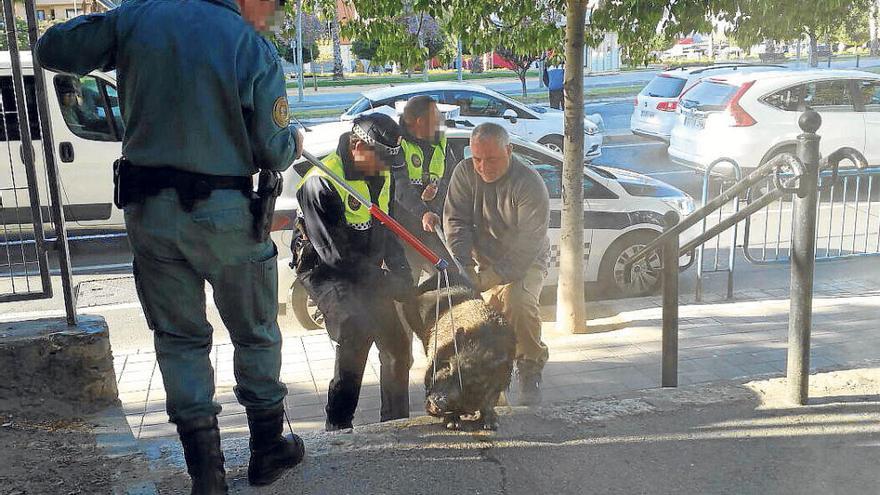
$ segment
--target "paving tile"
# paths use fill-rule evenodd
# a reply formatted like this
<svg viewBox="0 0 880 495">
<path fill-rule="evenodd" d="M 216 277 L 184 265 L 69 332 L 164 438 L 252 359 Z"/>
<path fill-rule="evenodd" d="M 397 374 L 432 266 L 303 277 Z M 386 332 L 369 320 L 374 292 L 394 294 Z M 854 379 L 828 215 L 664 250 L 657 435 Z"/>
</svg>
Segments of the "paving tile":
<svg viewBox="0 0 880 495">
<path fill-rule="evenodd" d="M 177 437 L 176 427 L 174 424 L 168 423 L 145 426 L 139 430 L 138 438 L 144 440 L 153 438 L 170 437 Z"/>
<path fill-rule="evenodd" d="M 143 415 L 143 420 L 142 424 L 144 427 L 152 425 L 160 424 L 168 422 L 168 414 L 164 411 L 158 411 L 147 413 Z"/>
</svg>

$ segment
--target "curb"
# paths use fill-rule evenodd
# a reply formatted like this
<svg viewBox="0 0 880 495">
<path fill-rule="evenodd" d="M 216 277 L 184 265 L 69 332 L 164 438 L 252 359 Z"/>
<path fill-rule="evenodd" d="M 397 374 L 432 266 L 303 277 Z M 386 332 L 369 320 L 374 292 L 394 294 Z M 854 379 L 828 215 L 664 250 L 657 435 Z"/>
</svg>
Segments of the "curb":
<svg viewBox="0 0 880 495">
<path fill-rule="evenodd" d="M 92 415 L 87 420 L 95 425 L 93 430 L 97 447 L 109 458 L 131 457 L 143 455 L 137 441 L 132 433 L 121 406 L 117 404 Z M 114 486 L 113 495 L 158 495 L 158 491 L 154 483 L 150 481 L 137 481 L 133 482 L 126 482 L 121 486 Z"/>
</svg>

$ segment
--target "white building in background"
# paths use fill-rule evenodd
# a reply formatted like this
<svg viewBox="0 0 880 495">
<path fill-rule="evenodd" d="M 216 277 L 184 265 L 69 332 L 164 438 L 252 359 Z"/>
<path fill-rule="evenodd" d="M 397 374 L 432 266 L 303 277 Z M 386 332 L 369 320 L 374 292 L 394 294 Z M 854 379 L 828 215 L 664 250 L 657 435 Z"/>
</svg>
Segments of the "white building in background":
<svg viewBox="0 0 880 495">
<path fill-rule="evenodd" d="M 585 46 L 584 51 L 584 62 L 585 74 L 606 73 L 619 71 L 621 66 L 621 61 L 619 41 L 617 33 L 605 33 L 603 40 L 596 47 Z M 590 25 L 590 18 L 592 11 L 598 3 L 598 0 L 590 0 L 587 7 L 586 24 Z M 566 25 L 566 17 L 560 15 L 555 24 L 561 29 L 564 29 Z"/>
<path fill-rule="evenodd" d="M 596 47 L 592 47 L 586 46 L 584 55 L 585 65 L 585 73 L 589 74 L 594 73 L 600 73 L 615 72 L 620 70 L 621 63 L 620 50 L 617 33 L 606 33 L 602 42 Z"/>
</svg>

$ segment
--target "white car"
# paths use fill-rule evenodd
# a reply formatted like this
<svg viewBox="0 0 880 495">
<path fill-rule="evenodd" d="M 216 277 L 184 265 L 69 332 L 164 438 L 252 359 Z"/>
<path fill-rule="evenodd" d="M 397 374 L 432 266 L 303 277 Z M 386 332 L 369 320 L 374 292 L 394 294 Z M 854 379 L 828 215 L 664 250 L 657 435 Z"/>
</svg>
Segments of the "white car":
<svg viewBox="0 0 880 495">
<path fill-rule="evenodd" d="M 58 167 L 65 217 L 70 227 L 102 227 L 123 228 L 123 213 L 112 205 L 112 163 L 121 155 L 122 125 L 114 77 L 110 74 L 98 72 L 83 77 L 44 71 L 52 131 L 55 143 L 55 156 Z M 9 52 L 0 52 L 0 93 L 3 117 L 0 121 L 0 140 L 5 141 L 8 151 L 0 161 L 0 218 L 28 223 L 31 215 L 25 170 L 20 151 L 21 141 L 19 134 L 10 57 Z M 40 127 L 36 114 L 36 102 L 32 59 L 29 52 L 21 52 L 21 58 L 24 84 L 38 177 L 46 177 Z M 47 180 L 38 180 L 41 204 L 48 205 Z M 77 97 L 64 97 L 73 89 Z"/>
<path fill-rule="evenodd" d="M 809 107 L 822 115 L 820 150 L 823 156 L 846 145 L 861 152 L 870 164 L 880 163 L 880 83 L 880 75 L 854 70 L 810 70 L 806 71 L 777 71 L 754 74 L 740 74 L 702 80 L 681 98 L 678 121 L 672 133 L 669 154 L 674 162 L 703 170 L 716 161 L 736 163 L 747 173 L 778 154 L 795 150 L 797 136 L 802 132 L 798 125 L 798 117 Z"/>
<path fill-rule="evenodd" d="M 653 78 L 635 98 L 633 113 L 631 117 L 631 130 L 633 134 L 651 138 L 658 138 L 665 141 L 669 141 L 672 130 L 678 118 L 677 112 L 679 97 L 704 78 L 746 72 L 750 73 L 783 68 L 776 65 L 746 64 L 717 64 L 708 66 L 680 67 L 664 71 Z"/>
<path fill-rule="evenodd" d="M 624 281 L 623 266 L 628 259 L 661 233 L 664 213 L 675 210 L 682 218 L 694 211 L 694 202 L 687 194 L 665 183 L 633 172 L 605 167 L 586 166 L 584 170 L 585 248 L 585 281 L 599 282 L 603 296 L 635 296 L 653 292 L 659 285 L 659 258 L 655 255 L 647 263 L 637 264 L 632 282 L 628 284 Z M 296 214 L 295 187 L 309 167 L 307 162 L 299 161 L 285 173 L 285 189 L 276 206 L 276 231 L 273 235 L 279 247 L 279 301 L 285 310 L 289 309 L 305 328 L 316 328 L 320 325 L 316 308 L 310 304 L 302 286 L 296 283 L 294 271 L 290 267 L 291 228 Z M 555 286 L 558 278 L 561 208 L 561 177 L 562 155 L 534 143 L 512 137 L 513 153 L 521 160 L 535 168 L 543 177 L 551 197 L 550 238 L 550 269 L 544 286 Z M 306 135 L 306 148 L 318 157 L 334 151 L 339 134 L 346 130 L 337 123 L 316 127 Z M 447 134 L 449 145 L 458 156 L 468 156 L 470 131 L 465 129 L 448 129 Z M 696 232 L 692 230 L 682 236 L 682 243 L 692 239 Z M 685 267 L 689 264 L 689 256 L 683 259 Z"/>
<path fill-rule="evenodd" d="M 349 121 L 360 115 L 385 106 L 394 108 L 396 103 L 420 95 L 427 95 L 441 103 L 460 107 L 460 118 L 455 120 L 462 124 L 475 126 L 485 122 L 492 122 L 502 125 L 512 134 L 543 145 L 555 151 L 563 151 L 564 113 L 559 110 L 536 106 L 527 106 L 500 93 L 478 85 L 451 82 L 437 82 L 397 86 L 366 91 L 341 117 L 341 121 Z M 603 140 L 602 118 L 597 113 L 584 119 L 584 145 L 585 161 L 600 157 Z"/>
</svg>

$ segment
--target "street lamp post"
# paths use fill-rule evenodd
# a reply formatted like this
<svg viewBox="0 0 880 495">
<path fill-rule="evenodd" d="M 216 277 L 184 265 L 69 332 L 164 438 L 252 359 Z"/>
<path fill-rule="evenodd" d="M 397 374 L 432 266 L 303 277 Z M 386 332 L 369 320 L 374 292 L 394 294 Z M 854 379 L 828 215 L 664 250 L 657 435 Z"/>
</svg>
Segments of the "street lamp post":
<svg viewBox="0 0 880 495">
<path fill-rule="evenodd" d="M 298 68 L 297 81 L 298 79 L 298 101 L 303 102 L 304 98 L 303 94 L 304 86 L 304 68 L 302 46 L 302 0 L 297 0 L 297 12 L 296 29 L 297 33 L 296 50 L 296 56 Z"/>
<path fill-rule="evenodd" d="M 462 43 L 461 38 L 458 38 L 457 47 L 457 78 L 460 83 L 463 79 L 463 72 L 462 49 Z"/>
</svg>

